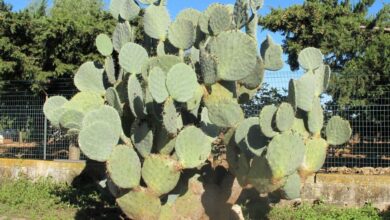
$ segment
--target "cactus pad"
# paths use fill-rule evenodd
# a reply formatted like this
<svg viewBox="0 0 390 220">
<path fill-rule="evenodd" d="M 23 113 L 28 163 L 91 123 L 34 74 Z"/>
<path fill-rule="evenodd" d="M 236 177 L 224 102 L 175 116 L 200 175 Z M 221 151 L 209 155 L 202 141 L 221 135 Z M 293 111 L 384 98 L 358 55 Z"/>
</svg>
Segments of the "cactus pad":
<svg viewBox="0 0 390 220">
<path fill-rule="evenodd" d="M 217 35 L 222 32 L 227 30 L 231 27 L 232 19 L 232 18 L 229 11 L 227 7 L 222 5 L 217 5 L 212 11 L 210 15 L 209 26 L 213 34 L 213 35 Z"/>
<path fill-rule="evenodd" d="M 169 95 L 166 86 L 166 73 L 162 71 L 160 67 L 155 67 L 150 71 L 148 79 L 148 87 L 151 94 L 154 100 L 158 103 L 162 103 L 166 100 Z"/>
<path fill-rule="evenodd" d="M 64 103 L 62 107 L 70 109 L 78 110 L 79 111 L 85 113 L 89 111 L 104 105 L 104 100 L 99 94 L 91 92 L 80 92 L 73 96 L 69 102 Z"/>
<path fill-rule="evenodd" d="M 172 135 L 176 135 L 177 133 L 178 128 L 177 125 L 177 114 L 174 102 L 172 98 L 168 98 L 165 102 L 163 108 L 163 124 L 168 133 Z"/>
<path fill-rule="evenodd" d="M 118 113 L 121 117 L 123 114 L 123 107 L 120 101 L 120 99 L 118 93 L 114 88 L 111 87 L 107 89 L 106 92 L 105 98 L 108 104 L 117 110 Z"/>
<path fill-rule="evenodd" d="M 324 139 L 320 138 L 314 138 L 306 141 L 305 146 L 305 153 L 304 160 L 300 167 L 299 172 L 304 176 L 310 175 L 315 172 L 317 172 L 323 165 L 325 161 L 326 157 L 328 144 Z"/>
<path fill-rule="evenodd" d="M 144 96 L 142 88 L 140 83 L 137 78 L 136 74 L 132 74 L 129 78 L 128 83 L 128 88 L 127 86 L 128 91 L 128 95 L 130 108 L 134 116 L 139 117 L 143 117 L 145 113 L 144 100 Z"/>
<path fill-rule="evenodd" d="M 170 95 L 175 101 L 182 102 L 186 102 L 191 99 L 194 95 L 194 93 L 198 86 L 196 74 L 192 68 L 187 65 L 183 63 L 179 63 L 172 67 L 167 74 L 166 86 Z"/>
<path fill-rule="evenodd" d="M 105 34 L 99 34 L 96 39 L 96 46 L 99 52 L 104 56 L 109 56 L 112 54 L 113 50 L 113 45 L 111 40 L 110 37 Z"/>
<path fill-rule="evenodd" d="M 313 106 L 315 94 L 315 78 L 313 73 L 309 72 L 306 72 L 299 80 L 295 81 L 295 99 L 297 107 L 303 110 L 308 112 L 311 111 Z"/>
<path fill-rule="evenodd" d="M 180 170 L 177 161 L 172 159 L 168 156 L 158 155 L 151 155 L 148 157 L 146 157 L 142 168 L 142 177 L 145 182 L 150 189 L 154 192 L 159 195 L 165 194 L 171 191 L 177 184 L 179 180 L 180 176 Z"/>
<path fill-rule="evenodd" d="M 251 74 L 244 78 L 245 79 L 240 80 L 240 83 L 244 85 L 247 89 L 252 90 L 253 90 L 259 87 L 263 81 L 265 70 L 263 62 L 261 58 L 257 58 L 256 66 Z"/>
<path fill-rule="evenodd" d="M 320 50 L 316 48 L 310 47 L 303 49 L 298 55 L 298 61 L 301 67 L 302 67 L 306 70 L 311 70 L 313 71 L 318 68 L 323 64 L 323 56 Z"/>
<path fill-rule="evenodd" d="M 120 52 L 121 48 L 128 42 L 131 42 L 133 39 L 133 30 L 130 25 L 128 21 L 123 22 L 119 23 L 118 23 L 114 31 L 112 38 L 114 49 L 118 52 Z"/>
<path fill-rule="evenodd" d="M 136 187 L 140 184 L 141 176 L 141 163 L 137 154 L 131 147 L 123 145 L 119 145 L 114 147 L 112 152 L 107 162 L 107 170 L 111 180 L 120 188 L 127 189 Z"/>
<path fill-rule="evenodd" d="M 119 12 L 120 12 L 119 14 L 122 19 L 131 21 L 132 20 L 136 18 L 138 16 L 140 11 L 140 7 L 133 1 L 135 0 L 125 0 L 123 3 Z"/>
<path fill-rule="evenodd" d="M 113 85 L 117 82 L 116 78 L 115 65 L 113 58 L 110 56 L 108 56 L 107 58 L 106 56 L 104 68 L 109 82 Z"/>
<path fill-rule="evenodd" d="M 78 139 L 79 146 L 83 153 L 90 159 L 98 161 L 103 162 L 107 161 L 112 151 L 112 148 L 118 143 L 119 139 L 119 135 L 116 134 L 111 124 L 105 122 L 97 121 L 83 128 L 80 132 Z"/>
<path fill-rule="evenodd" d="M 81 112 L 77 110 L 72 109 L 68 109 L 62 113 L 60 118 L 59 121 L 60 125 L 65 128 L 67 129 L 71 129 L 80 130 L 82 127 L 82 121 L 84 116 L 83 112 Z"/>
<path fill-rule="evenodd" d="M 198 22 L 201 15 L 201 12 L 192 8 L 182 10 L 176 17 L 176 20 L 187 20 L 192 22 L 194 27 L 196 27 L 198 26 Z"/>
<path fill-rule="evenodd" d="M 135 191 L 131 191 L 116 200 L 119 206 L 122 210 L 128 217 L 132 219 L 147 220 L 151 220 L 158 219 L 161 211 L 161 203 L 158 197 L 154 196 L 149 192 L 142 188 Z"/>
<path fill-rule="evenodd" d="M 209 101 L 208 102 L 207 100 L 205 104 L 208 109 L 209 113 L 209 118 L 211 122 L 219 127 L 233 127 L 235 126 L 244 119 L 244 114 L 240 106 L 235 100 L 231 99 L 214 99 Z"/>
<path fill-rule="evenodd" d="M 268 139 L 264 136 L 261 133 L 257 117 L 250 117 L 252 118 L 248 118 L 241 122 L 237 129 L 235 133 L 235 141 L 237 145 L 238 145 L 242 152 L 250 152 L 257 156 L 260 156 L 265 148 L 268 142 Z"/>
<path fill-rule="evenodd" d="M 109 8 L 112 15 L 115 19 L 119 19 L 119 15 L 121 8 L 125 1 L 129 1 L 127 0 L 111 0 Z"/>
<path fill-rule="evenodd" d="M 296 172 L 291 175 L 287 177 L 285 185 L 283 186 L 281 190 L 282 192 L 282 196 L 286 199 L 293 200 L 291 199 L 296 199 L 300 197 L 301 181 L 300 177 Z"/>
<path fill-rule="evenodd" d="M 310 135 L 310 134 L 306 128 L 304 119 L 296 118 L 295 117 L 293 125 L 291 129 L 294 132 L 300 135 L 303 139 L 307 139 Z"/>
<path fill-rule="evenodd" d="M 185 127 L 179 134 L 176 141 L 175 147 L 176 153 L 178 157 L 180 162 L 184 168 L 194 168 L 202 164 L 208 157 L 211 152 L 211 142 L 209 139 L 200 129 L 193 126 Z"/>
<path fill-rule="evenodd" d="M 266 158 L 270 166 L 272 173 L 274 179 L 280 179 L 284 177 L 292 174 L 301 164 L 304 158 L 305 147 L 302 138 L 296 134 L 283 133 L 274 137 L 267 147 L 267 151 Z"/>
<path fill-rule="evenodd" d="M 266 105 L 268 106 L 264 106 L 260 113 L 259 118 L 259 122 L 260 128 L 263 134 L 267 137 L 271 138 L 278 134 L 273 128 L 273 119 L 278 109 L 276 106 L 272 105 Z"/>
<path fill-rule="evenodd" d="M 120 136 L 122 133 L 121 119 L 120 118 L 117 111 L 112 107 L 104 105 L 95 110 L 88 112 L 85 116 L 82 121 L 82 127 L 86 127 L 98 121 L 104 122 L 110 124 L 110 125 L 116 136 Z"/>
<path fill-rule="evenodd" d="M 333 116 L 328 122 L 326 128 L 326 132 L 327 142 L 331 145 L 340 145 L 346 142 L 350 139 L 352 132 L 349 122 L 345 120 L 338 116 Z"/>
<path fill-rule="evenodd" d="M 119 54 L 119 63 L 123 69 L 130 73 L 136 74 L 141 73 L 142 66 L 148 61 L 148 54 L 146 50 L 141 46 L 137 44 L 129 42 L 124 45 L 121 50 Z"/>
<path fill-rule="evenodd" d="M 59 125 L 60 114 L 58 114 L 58 109 L 60 109 L 62 105 L 69 101 L 65 98 L 61 96 L 54 96 L 47 99 L 47 100 L 44 105 L 43 108 L 44 113 L 46 117 L 50 121 L 52 125 L 58 127 Z"/>
<path fill-rule="evenodd" d="M 223 32 L 217 36 L 214 40 L 209 43 L 207 47 L 212 55 L 216 57 L 217 63 L 217 72 L 218 78 L 229 81 L 241 80 L 250 74 L 256 66 L 257 58 L 256 43 L 252 38 L 245 34 L 240 32 L 233 31 L 231 32 Z"/>
<path fill-rule="evenodd" d="M 264 62 L 265 69 L 269 70 L 274 71 L 280 70 L 283 66 L 283 62 L 282 57 L 283 51 L 281 46 L 274 43 L 271 37 L 268 35 L 266 40 L 261 44 L 261 48 L 260 52 L 263 60 Z"/>
<path fill-rule="evenodd" d="M 194 30 L 192 21 L 176 19 L 177 20 L 170 25 L 168 32 L 168 38 L 171 43 L 176 47 L 180 49 L 185 50 L 191 48 L 193 44 L 195 39 L 194 36 Z"/>
<path fill-rule="evenodd" d="M 321 65 L 319 68 L 314 71 L 314 73 L 316 81 L 315 95 L 318 96 L 320 95 L 327 89 L 330 78 L 331 71 L 329 66 L 327 65 Z"/>
<path fill-rule="evenodd" d="M 167 31 L 171 21 L 169 13 L 166 7 L 164 6 L 159 6 L 151 5 L 145 10 L 144 19 L 143 17 L 144 25 L 144 30 L 147 35 L 152 38 L 160 40 L 165 40 L 166 38 Z"/>
<path fill-rule="evenodd" d="M 285 131 L 289 130 L 292 126 L 294 122 L 295 117 L 295 113 L 293 108 L 289 103 L 283 102 L 278 108 L 275 119 L 276 123 L 276 127 L 277 127 L 279 131 Z"/>
<path fill-rule="evenodd" d="M 105 93 L 105 89 L 103 83 L 103 75 L 104 69 L 100 67 L 100 65 L 94 62 L 87 62 L 80 66 L 80 67 L 75 75 L 74 80 L 75 85 L 80 91 L 87 92 L 94 92 L 99 94 L 103 94 Z"/>
<path fill-rule="evenodd" d="M 187 109 L 189 110 L 193 110 L 198 109 L 201 103 L 201 102 L 203 95 L 203 87 L 199 85 L 198 85 L 194 93 L 192 98 L 186 102 Z"/>
<path fill-rule="evenodd" d="M 141 122 L 137 120 L 133 123 L 132 128 L 132 132 L 131 139 L 133 142 L 137 150 L 143 157 L 147 157 L 151 152 L 153 145 L 153 131 L 149 127 L 148 123 L 145 122 Z"/>
<path fill-rule="evenodd" d="M 203 82 L 207 85 L 211 85 L 217 82 L 217 70 L 216 68 L 217 66 L 215 58 L 208 53 L 204 48 L 200 48 L 199 58 L 200 64 L 201 73 L 203 77 Z"/>
<path fill-rule="evenodd" d="M 318 134 L 321 130 L 323 128 L 324 116 L 322 107 L 320 102 L 320 98 L 319 97 L 315 97 L 313 107 L 311 111 L 307 113 L 307 126 L 309 130 L 312 134 Z"/>
</svg>

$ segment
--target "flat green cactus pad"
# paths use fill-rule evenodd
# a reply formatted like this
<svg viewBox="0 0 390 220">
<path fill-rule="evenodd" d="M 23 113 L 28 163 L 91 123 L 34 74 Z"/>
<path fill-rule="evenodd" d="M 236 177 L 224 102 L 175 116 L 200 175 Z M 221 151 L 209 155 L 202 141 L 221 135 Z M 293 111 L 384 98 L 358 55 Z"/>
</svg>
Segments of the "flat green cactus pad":
<svg viewBox="0 0 390 220">
<path fill-rule="evenodd" d="M 128 88 L 128 95 L 130 108 L 134 116 L 139 117 L 143 117 L 145 114 L 144 94 L 140 83 L 135 74 L 131 74 L 129 78 L 128 83 L 127 90 Z"/>
<path fill-rule="evenodd" d="M 152 70 L 154 67 L 158 67 L 162 69 L 165 73 L 169 72 L 170 69 L 175 65 L 179 63 L 182 63 L 182 61 L 180 57 L 173 55 L 164 55 L 162 56 L 154 57 L 150 58 L 148 63 L 144 68 L 148 71 Z"/>
<path fill-rule="evenodd" d="M 176 47 L 180 49 L 185 50 L 190 48 L 193 46 L 195 38 L 195 31 L 193 27 L 193 23 L 191 21 L 185 20 L 176 19 L 170 26 L 168 32 L 168 38 L 171 43 Z"/>
<path fill-rule="evenodd" d="M 98 63 L 92 62 L 87 62 L 83 64 L 82 64 L 75 75 L 74 79 L 74 83 L 77 88 L 78 89 L 83 92 L 94 92 L 99 94 L 103 94 L 105 93 L 105 89 L 103 83 L 103 75 L 104 69 L 100 67 Z"/>
<path fill-rule="evenodd" d="M 96 46 L 99 52 L 104 56 L 109 56 L 112 54 L 113 50 L 113 45 L 111 40 L 110 37 L 105 34 L 99 34 L 96 39 Z"/>
<path fill-rule="evenodd" d="M 254 68 L 252 73 L 243 79 L 239 81 L 242 84 L 248 89 L 251 90 L 258 88 L 262 83 L 263 82 L 265 70 L 263 62 L 261 58 L 258 58 L 256 63 L 256 67 Z"/>
<path fill-rule="evenodd" d="M 258 19 L 259 19 L 257 13 L 256 13 L 252 15 L 249 22 L 247 23 L 246 28 L 246 34 L 247 34 L 253 38 L 253 39 L 257 40 L 257 35 Z"/>
<path fill-rule="evenodd" d="M 221 131 L 221 128 L 220 128 L 211 122 L 209 118 L 209 113 L 207 108 L 205 107 L 203 107 L 201 113 L 201 118 L 200 127 L 204 133 L 212 138 L 217 138 L 219 135 Z"/>
<path fill-rule="evenodd" d="M 319 97 L 315 97 L 313 107 L 311 111 L 307 113 L 307 126 L 310 132 L 314 134 L 316 134 L 320 132 L 323 127 L 324 117 L 323 111 Z"/>
<path fill-rule="evenodd" d="M 268 142 L 268 139 L 264 136 L 262 135 L 257 117 L 250 117 L 252 118 L 248 118 L 241 122 L 237 129 L 235 133 L 235 141 L 236 143 L 240 148 L 242 152 L 250 152 L 257 156 L 260 156 L 265 148 Z"/>
<path fill-rule="evenodd" d="M 248 174 L 248 181 L 255 189 L 261 193 L 267 193 L 275 191 L 283 185 L 285 181 L 285 178 L 280 179 L 276 181 L 273 178 L 272 171 L 265 157 L 261 156 L 263 157 L 254 157 L 251 167 Z"/>
<path fill-rule="evenodd" d="M 62 107 L 69 109 L 73 109 L 85 113 L 91 110 L 93 110 L 103 105 L 104 105 L 104 100 L 99 94 L 91 92 L 80 92 L 73 96 L 69 102 L 64 103 Z"/>
<path fill-rule="evenodd" d="M 65 97 L 59 96 L 53 96 L 46 100 L 43 107 L 43 111 L 46 117 L 51 123 L 54 126 L 58 127 L 59 125 L 59 120 L 61 115 L 57 112 L 55 111 L 59 109 L 68 101 Z"/>
<path fill-rule="evenodd" d="M 203 95 L 203 90 L 202 86 L 198 85 L 194 93 L 192 98 L 186 102 L 187 109 L 189 110 L 193 110 L 198 109 L 201 103 Z"/>
<path fill-rule="evenodd" d="M 214 35 L 218 35 L 218 34 L 231 28 L 232 21 L 232 17 L 227 7 L 223 5 L 217 5 L 212 11 L 210 15 L 209 26 L 213 34 Z"/>
<path fill-rule="evenodd" d="M 237 0 L 234 6 L 233 17 L 234 22 L 237 30 L 241 29 L 247 22 L 248 18 L 248 1 L 244 0 Z"/>
<path fill-rule="evenodd" d="M 116 76 L 115 65 L 113 58 L 111 56 L 107 56 L 105 60 L 104 69 L 107 76 L 108 81 L 113 85 L 117 82 Z"/>
<path fill-rule="evenodd" d="M 298 134 L 304 139 L 305 139 L 309 138 L 310 134 L 306 128 L 304 119 L 296 118 L 295 117 L 293 125 L 291 129 L 294 132 Z"/>
<path fill-rule="evenodd" d="M 133 1 L 135 0 L 125 0 L 122 5 L 120 9 L 120 13 L 119 14 L 122 19 L 131 21 L 132 20 L 136 18 L 139 14 L 140 11 L 140 7 Z"/>
<path fill-rule="evenodd" d="M 113 182 L 119 187 L 124 189 L 128 189 L 136 187 L 140 184 L 141 176 L 141 163 L 137 154 L 131 147 L 123 145 L 119 145 L 114 147 L 112 152 L 107 162 L 107 170 L 110 177 Z"/>
<path fill-rule="evenodd" d="M 315 96 L 320 96 L 327 88 L 329 83 L 331 72 L 331 70 L 329 66 L 327 65 L 321 65 L 319 68 L 314 71 L 314 73 L 316 80 Z"/>
<path fill-rule="evenodd" d="M 288 93 L 287 100 L 294 109 L 296 112 L 297 108 L 297 103 L 296 98 L 297 100 L 296 93 L 296 80 L 292 79 L 290 79 L 288 89 Z"/>
<path fill-rule="evenodd" d="M 179 134 L 176 141 L 175 147 L 176 153 L 178 157 L 180 162 L 184 168 L 194 168 L 202 164 L 207 159 L 211 152 L 211 142 L 209 138 L 198 128 L 194 126 L 190 126 L 185 128 Z"/>
<path fill-rule="evenodd" d="M 255 11 L 258 10 L 263 7 L 264 3 L 264 0 L 250 0 L 249 3 L 250 1 L 250 6 L 254 12 Z"/>
<path fill-rule="evenodd" d="M 241 187 L 242 186 L 246 186 L 248 182 L 248 175 L 250 168 L 250 158 L 247 157 L 245 153 L 242 153 L 238 155 L 238 158 L 236 170 L 234 172 Z"/>
<path fill-rule="evenodd" d="M 266 40 L 261 44 L 261 48 L 260 52 L 263 60 L 264 61 L 265 69 L 269 70 L 274 71 L 280 70 L 283 66 L 283 60 L 282 58 L 283 50 L 281 46 L 274 43 L 271 37 L 268 35 Z"/>
<path fill-rule="evenodd" d="M 273 178 L 278 180 L 295 172 L 302 162 L 304 158 L 305 147 L 303 140 L 300 136 L 296 134 L 282 133 L 283 134 L 276 135 L 269 144 L 267 148 L 266 158 L 269 164 L 272 171 Z"/>
<path fill-rule="evenodd" d="M 300 79 L 296 81 L 295 86 L 295 99 L 297 107 L 303 110 L 308 112 L 311 111 L 313 106 L 315 94 L 315 78 L 313 73 L 309 72 L 306 72 Z"/>
<path fill-rule="evenodd" d="M 283 102 L 278 108 L 275 119 L 278 130 L 283 132 L 289 130 L 293 125 L 295 117 L 295 113 L 293 108 L 289 103 Z"/>
<path fill-rule="evenodd" d="M 320 138 L 314 138 L 306 141 L 305 148 L 305 155 L 304 160 L 300 167 L 299 172 L 306 176 L 318 171 L 323 165 L 325 161 L 326 157 L 328 144 L 324 139 Z"/>
<path fill-rule="evenodd" d="M 98 121 L 88 125 L 90 126 L 83 127 L 79 134 L 78 141 L 80 148 L 85 155 L 90 159 L 98 161 L 103 162 L 107 161 L 112 151 L 112 148 L 117 145 L 120 136 L 116 134 L 111 124 L 104 122 Z"/>
<path fill-rule="evenodd" d="M 144 30 L 147 35 L 152 38 L 160 40 L 165 40 L 168 28 L 171 22 L 170 16 L 168 11 L 166 7 L 164 6 L 159 6 L 151 5 L 145 10 L 144 19 L 143 17 L 144 25 Z"/>
<path fill-rule="evenodd" d="M 109 8 L 112 15 L 115 19 L 119 19 L 119 16 L 121 8 L 125 2 L 125 1 L 129 1 L 127 0 L 111 0 Z"/>
<path fill-rule="evenodd" d="M 200 30 L 206 34 L 210 34 L 209 27 L 210 17 L 215 8 L 216 8 L 223 5 L 216 3 L 212 4 L 200 15 L 198 23 L 199 25 Z"/>
<path fill-rule="evenodd" d="M 121 117 L 123 114 L 123 106 L 120 100 L 118 93 L 114 88 L 111 87 L 106 90 L 105 98 L 108 104 L 117 110 L 118 113 Z"/>
<path fill-rule="evenodd" d="M 301 180 L 300 177 L 296 171 L 295 173 L 287 177 L 285 185 L 281 188 L 282 194 L 285 199 L 290 199 L 288 200 L 296 199 L 300 197 L 301 184 Z"/>
<path fill-rule="evenodd" d="M 123 69 L 130 73 L 136 74 L 141 73 L 142 66 L 147 62 L 149 58 L 147 52 L 143 47 L 139 45 L 134 43 L 128 42 L 122 48 L 119 54 L 119 63 Z"/>
<path fill-rule="evenodd" d="M 121 48 L 128 42 L 134 41 L 133 40 L 133 34 L 134 36 L 133 30 L 128 21 L 123 21 L 125 22 L 119 22 L 116 27 L 113 33 L 112 39 L 114 48 L 117 52 L 120 52 Z"/>
<path fill-rule="evenodd" d="M 217 70 L 216 68 L 217 66 L 215 58 L 208 53 L 204 48 L 200 48 L 199 58 L 200 62 L 201 73 L 203 78 L 203 81 L 205 85 L 211 85 L 217 82 Z"/>
<path fill-rule="evenodd" d="M 123 196 L 116 200 L 118 204 L 121 209 L 128 217 L 132 219 L 147 220 L 154 220 L 158 219 L 161 211 L 161 203 L 158 197 L 155 196 L 148 192 L 144 189 L 139 189 L 136 191 L 131 191 Z"/>
<path fill-rule="evenodd" d="M 326 132 L 327 142 L 331 145 L 340 145 L 346 142 L 350 139 L 352 132 L 352 130 L 348 121 L 343 119 L 342 118 L 338 116 L 333 116 L 328 122 L 326 128 Z"/>
<path fill-rule="evenodd" d="M 120 136 L 122 133 L 122 128 L 121 119 L 119 116 L 118 112 L 112 107 L 105 105 L 104 105 L 95 110 L 88 112 L 85 116 L 82 121 L 82 127 L 86 127 L 98 121 L 104 122 L 110 124 L 116 136 Z"/>
<path fill-rule="evenodd" d="M 313 71 L 318 68 L 323 64 L 323 56 L 320 50 L 316 48 L 310 47 L 303 49 L 298 55 L 298 61 L 301 67 L 302 67 L 306 70 L 311 70 Z"/>
<path fill-rule="evenodd" d="M 160 155 L 151 155 L 148 157 L 146 157 L 142 168 L 142 177 L 145 182 L 150 189 L 158 195 L 162 195 L 167 193 L 171 191 L 177 184 L 179 180 L 180 176 L 180 171 L 178 162 L 176 160 L 172 159 L 168 156 Z"/>
<path fill-rule="evenodd" d="M 149 74 L 148 81 L 148 87 L 151 94 L 154 100 L 158 103 L 163 103 L 168 97 L 169 96 L 168 91 L 166 87 L 166 74 L 162 69 L 158 67 L 154 67 L 150 72 Z"/>
<path fill-rule="evenodd" d="M 210 41 L 207 48 L 209 49 L 211 55 L 215 56 L 217 61 L 217 72 L 218 78 L 229 81 L 241 80 L 251 74 L 256 66 L 257 59 L 256 42 L 249 36 L 241 32 L 232 31 L 230 32 L 223 32 L 218 35 L 214 40 Z"/>
<path fill-rule="evenodd" d="M 188 8 L 183 10 L 176 16 L 176 20 L 187 20 L 192 22 L 194 27 L 198 26 L 198 22 L 200 17 L 202 13 L 199 11 L 195 9 L 191 8 Z"/>
<path fill-rule="evenodd" d="M 80 130 L 82 127 L 82 121 L 84 116 L 83 112 L 81 112 L 77 110 L 72 109 L 68 109 L 62 113 L 60 117 L 59 122 L 61 126 L 67 129 L 71 129 Z"/>
<path fill-rule="evenodd" d="M 178 130 L 177 123 L 177 112 L 175 107 L 174 102 L 172 98 L 168 98 L 165 102 L 163 108 L 163 124 L 168 133 L 172 135 L 176 135 Z"/>
<path fill-rule="evenodd" d="M 278 134 L 273 128 L 273 119 L 278 109 L 276 106 L 272 105 L 268 105 L 263 107 L 259 115 L 259 122 L 260 128 L 263 134 L 267 137 L 271 138 Z"/>
<path fill-rule="evenodd" d="M 143 157 L 146 157 L 151 153 L 153 145 L 153 132 L 151 128 L 149 126 L 147 122 L 141 122 L 137 120 L 133 123 L 132 128 L 132 130 L 131 139 L 137 150 Z"/>
<path fill-rule="evenodd" d="M 187 65 L 183 63 L 179 63 L 172 67 L 167 74 L 166 86 L 170 95 L 175 101 L 182 102 L 186 102 L 193 97 L 194 93 L 198 86 L 196 74 L 192 68 Z"/>
<path fill-rule="evenodd" d="M 239 124 L 244 118 L 244 114 L 239 104 L 233 99 L 213 99 L 209 101 L 208 102 L 207 100 L 205 104 L 208 109 L 209 113 L 209 118 L 211 122 L 219 127 L 233 127 Z"/>
</svg>

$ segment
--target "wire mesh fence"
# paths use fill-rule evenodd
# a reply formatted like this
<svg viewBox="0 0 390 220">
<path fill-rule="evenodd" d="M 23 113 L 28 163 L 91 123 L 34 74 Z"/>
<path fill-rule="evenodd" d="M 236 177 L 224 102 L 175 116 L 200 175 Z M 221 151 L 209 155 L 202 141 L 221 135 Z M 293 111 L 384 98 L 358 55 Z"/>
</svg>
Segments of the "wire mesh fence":
<svg viewBox="0 0 390 220">
<path fill-rule="evenodd" d="M 15 92 L 8 86 L 7 91 L 0 93 L 0 157 L 11 158 L 42 159 L 52 160 L 57 159 L 68 159 L 72 140 L 68 138 L 59 130 L 51 126 L 44 116 L 42 110 L 46 95 L 34 95 L 29 92 L 21 91 Z M 325 95 L 322 99 L 325 111 L 325 119 L 329 119 L 333 115 L 339 115 L 349 120 L 353 130 L 352 139 L 342 146 L 330 146 L 324 168 L 345 166 L 350 167 L 390 167 L 390 97 L 382 97 L 388 101 L 375 105 L 351 106 L 325 105 L 332 97 Z M 266 74 L 263 87 L 256 96 L 251 105 L 244 106 L 247 116 L 258 115 L 261 107 L 272 102 L 277 103 L 286 99 L 288 83 L 291 78 L 296 79 L 300 77 L 302 73 L 298 72 L 274 72 Z M 76 92 L 71 80 L 57 80 L 52 87 L 56 88 L 47 95 L 62 95 L 69 98 Z M 82 155 L 80 159 L 86 159 Z"/>
</svg>

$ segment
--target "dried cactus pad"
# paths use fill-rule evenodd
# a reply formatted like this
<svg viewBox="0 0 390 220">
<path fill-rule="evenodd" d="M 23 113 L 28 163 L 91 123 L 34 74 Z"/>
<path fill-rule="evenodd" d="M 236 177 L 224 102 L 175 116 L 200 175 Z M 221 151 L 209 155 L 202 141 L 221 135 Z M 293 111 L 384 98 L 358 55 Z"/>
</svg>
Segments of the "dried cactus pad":
<svg viewBox="0 0 390 220">
<path fill-rule="evenodd" d="M 233 32 L 223 32 L 210 42 L 207 48 L 209 49 L 211 55 L 215 56 L 217 61 L 217 74 L 219 79 L 230 81 L 240 80 L 252 73 L 256 65 L 257 59 L 256 42 L 249 36 L 241 32 L 231 31 Z"/>
<path fill-rule="evenodd" d="M 52 96 L 54 97 L 50 97 L 45 103 L 43 107 L 43 110 L 45 115 L 51 123 L 53 125 L 58 127 L 59 125 L 60 114 L 58 114 L 58 109 L 60 109 L 62 105 L 69 101 L 65 98 L 61 96 Z"/>
<path fill-rule="evenodd" d="M 167 78 L 166 85 L 169 93 L 175 101 L 182 102 L 186 102 L 193 97 L 194 93 L 198 86 L 196 74 L 192 68 L 187 65 L 183 63 L 180 63 L 173 66 L 167 74 Z"/>
<path fill-rule="evenodd" d="M 112 54 L 113 50 L 113 45 L 111 40 L 110 37 L 105 34 L 99 34 L 96 39 L 96 46 L 99 52 L 104 56 L 108 56 Z"/>
<path fill-rule="evenodd" d="M 194 168 L 202 164 L 208 157 L 211 152 L 211 142 L 209 138 L 198 128 L 194 126 L 190 126 L 185 128 L 179 134 L 176 140 L 175 149 L 180 162 L 184 168 Z"/>
<path fill-rule="evenodd" d="M 180 176 L 180 172 L 177 160 L 172 159 L 168 156 L 160 155 L 151 155 L 148 157 L 146 157 L 142 168 L 142 177 L 147 185 L 151 190 L 159 195 L 165 194 L 171 191 L 177 184 L 179 180 Z"/>
<path fill-rule="evenodd" d="M 308 47 L 301 51 L 298 56 L 298 61 L 301 66 L 306 70 L 314 70 L 320 67 L 323 63 L 323 56 L 320 50 L 316 48 L 310 47 Z"/>
<path fill-rule="evenodd" d="M 148 55 L 147 51 L 141 46 L 135 43 L 129 42 L 122 47 L 120 52 L 119 55 L 119 63 L 123 69 L 130 73 L 136 74 L 141 73 L 142 66 L 147 62 L 149 58 Z"/>
<path fill-rule="evenodd" d="M 119 135 L 116 134 L 111 124 L 105 122 L 97 121 L 83 128 L 80 132 L 78 139 L 79 144 L 80 148 L 85 155 L 89 158 L 98 161 L 103 162 L 107 161 L 112 151 L 112 148 L 118 143 L 119 139 Z"/>
<path fill-rule="evenodd" d="M 161 211 L 161 203 L 158 197 L 154 196 L 149 192 L 144 189 L 139 189 L 136 191 L 131 191 L 123 196 L 116 200 L 118 204 L 121 209 L 128 217 L 132 219 L 147 220 L 151 220 L 158 219 Z"/>
<path fill-rule="evenodd" d="M 143 17 L 144 25 L 144 30 L 147 35 L 152 38 L 161 40 L 165 40 L 168 28 L 171 22 L 169 13 L 166 7 L 164 6 L 159 6 L 151 5 L 145 10 L 144 19 Z"/>
<path fill-rule="evenodd" d="M 158 67 L 154 67 L 150 72 L 149 74 L 148 81 L 148 87 L 151 94 L 154 100 L 158 103 L 163 103 L 167 98 L 169 96 L 168 91 L 166 87 L 166 74 L 162 69 Z"/>
<path fill-rule="evenodd" d="M 295 113 L 293 107 L 288 103 L 283 102 L 278 108 L 275 119 L 278 130 L 283 132 L 289 130 L 292 126 L 294 122 L 295 117 Z"/>
<path fill-rule="evenodd" d="M 292 174 L 301 164 L 304 158 L 305 147 L 303 140 L 300 136 L 296 134 L 283 133 L 274 137 L 267 147 L 267 151 L 266 158 L 269 164 L 273 174 L 273 178 L 280 179 L 284 177 Z"/>
<path fill-rule="evenodd" d="M 131 147 L 123 145 L 119 145 L 114 147 L 112 152 L 107 162 L 107 170 L 110 177 L 113 182 L 119 187 L 125 189 L 133 188 L 138 186 L 140 182 L 141 178 L 141 163 L 137 154 Z"/>
<path fill-rule="evenodd" d="M 75 75 L 74 79 L 74 83 L 78 90 L 82 91 L 83 92 L 94 92 L 99 94 L 103 94 L 105 93 L 105 89 L 103 83 L 103 75 L 104 69 L 100 67 L 97 63 L 93 62 L 87 62 L 83 64 L 82 64 Z"/>
<path fill-rule="evenodd" d="M 326 132 L 327 142 L 331 145 L 340 145 L 346 142 L 350 139 L 352 132 L 352 130 L 348 121 L 343 119 L 342 118 L 338 116 L 334 116 L 329 120 L 327 125 L 326 128 Z"/>
</svg>

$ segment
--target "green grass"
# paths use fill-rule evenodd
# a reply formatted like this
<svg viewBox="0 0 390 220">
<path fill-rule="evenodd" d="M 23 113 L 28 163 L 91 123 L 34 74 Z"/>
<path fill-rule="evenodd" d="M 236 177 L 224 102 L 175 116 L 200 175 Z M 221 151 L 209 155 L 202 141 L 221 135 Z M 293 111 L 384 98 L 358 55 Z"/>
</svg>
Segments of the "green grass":
<svg viewBox="0 0 390 220">
<path fill-rule="evenodd" d="M 5 180 L 0 180 L 0 217 L 17 218 L 37 219 L 41 220 L 68 219 L 119 219 L 120 211 L 114 206 L 114 202 L 108 197 L 105 198 L 103 194 L 96 189 L 94 185 L 85 185 L 79 188 L 75 188 L 64 184 L 56 184 L 49 180 L 42 180 L 34 182 L 24 179 L 17 180 L 19 181 Z"/>
</svg>

